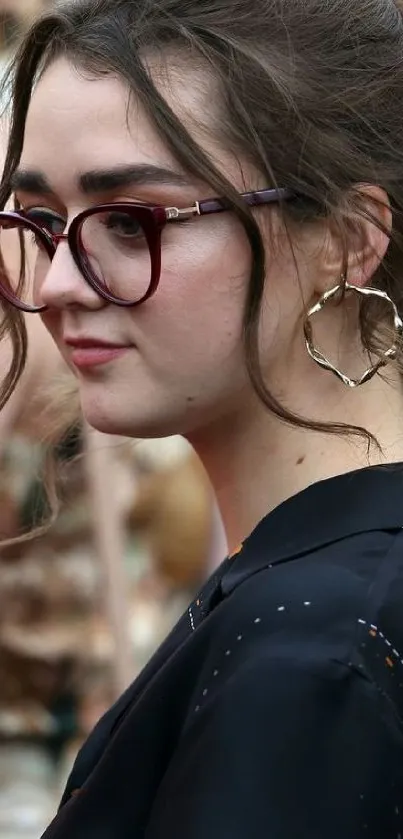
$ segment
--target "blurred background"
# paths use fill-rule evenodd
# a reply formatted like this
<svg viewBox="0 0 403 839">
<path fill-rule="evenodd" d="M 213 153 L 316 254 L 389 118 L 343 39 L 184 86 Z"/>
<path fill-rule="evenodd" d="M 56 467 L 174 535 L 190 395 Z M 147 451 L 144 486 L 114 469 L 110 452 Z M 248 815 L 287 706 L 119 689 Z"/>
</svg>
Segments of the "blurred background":
<svg viewBox="0 0 403 839">
<path fill-rule="evenodd" d="M 74 396 L 75 386 L 36 315 L 28 315 L 29 353 L 26 371 L 17 392 L 0 416 L 0 839 L 38 839 L 55 811 L 64 784 L 80 744 L 105 710 L 135 677 L 174 624 L 213 567 L 224 558 L 226 547 L 221 525 L 204 471 L 183 440 L 178 438 L 143 442 L 106 437 L 85 428 L 78 415 L 53 453 L 56 460 L 61 511 L 56 523 L 46 532 L 20 544 L 12 541 L 22 532 L 34 526 L 48 510 L 43 480 L 44 460 L 54 422 Z M 44 8 L 51 8 L 53 0 L 0 0 L 0 71 L 3 75 L 24 31 Z M 7 106 L 3 96 L 0 139 L 2 166 L 7 138 Z M 9 348 L 0 344 L 0 374 L 8 370 Z"/>
</svg>

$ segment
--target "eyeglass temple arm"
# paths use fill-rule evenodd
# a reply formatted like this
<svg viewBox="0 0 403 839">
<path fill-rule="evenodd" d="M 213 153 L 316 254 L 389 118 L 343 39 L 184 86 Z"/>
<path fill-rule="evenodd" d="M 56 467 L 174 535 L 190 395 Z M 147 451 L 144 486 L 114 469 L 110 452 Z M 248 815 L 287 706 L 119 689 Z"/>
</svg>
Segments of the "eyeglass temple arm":
<svg viewBox="0 0 403 839">
<path fill-rule="evenodd" d="M 192 207 L 181 209 L 174 207 L 166 208 L 166 215 L 167 221 L 178 221 L 198 215 L 205 215 L 227 211 L 229 206 L 225 199 L 206 199 L 200 202 L 196 202 Z M 260 206 L 294 199 L 296 196 L 294 192 L 287 188 L 281 188 L 277 189 L 265 189 L 258 191 L 247 193 L 240 195 L 249 206 Z"/>
</svg>

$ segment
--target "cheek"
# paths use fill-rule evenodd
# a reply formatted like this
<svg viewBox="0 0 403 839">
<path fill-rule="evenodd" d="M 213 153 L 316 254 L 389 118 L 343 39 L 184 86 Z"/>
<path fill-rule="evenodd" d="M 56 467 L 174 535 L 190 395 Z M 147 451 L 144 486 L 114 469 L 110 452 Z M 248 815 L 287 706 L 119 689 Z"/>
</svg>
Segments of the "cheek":
<svg viewBox="0 0 403 839">
<path fill-rule="evenodd" d="M 242 326 L 245 298 L 249 280 L 251 261 L 249 246 L 242 228 L 234 235 L 229 223 L 219 235 L 213 233 L 211 237 L 185 234 L 191 227 L 181 230 L 181 241 L 174 246 L 168 245 L 162 251 L 162 265 L 160 285 L 154 297 L 133 315 L 145 338 L 148 355 L 154 366 L 175 369 L 180 366 L 183 376 L 188 369 L 190 375 L 216 375 L 220 366 L 236 355 L 238 366 L 240 349 L 242 345 Z"/>
<path fill-rule="evenodd" d="M 304 351 L 303 332 L 303 322 L 305 309 L 303 293 L 301 283 L 302 275 L 297 273 L 293 259 L 279 257 L 270 259 L 267 269 L 265 287 L 262 304 L 259 328 L 259 345 L 260 355 L 263 371 L 266 375 L 269 386 L 276 374 L 276 370 L 282 370 L 293 363 L 294 353 Z"/>
<path fill-rule="evenodd" d="M 25 250 L 26 256 L 26 273 L 30 279 L 29 282 L 32 288 L 32 296 L 34 305 L 39 306 L 43 304 L 42 295 L 42 287 L 47 274 L 51 267 L 51 261 L 46 252 L 34 243 L 32 234 L 29 234 L 30 240 Z"/>
<path fill-rule="evenodd" d="M 62 350 L 60 337 L 61 329 L 61 317 L 60 313 L 56 310 L 49 310 L 40 314 L 41 319 L 45 327 L 50 334 L 53 339 L 58 347 L 61 352 Z"/>
<path fill-rule="evenodd" d="M 35 306 L 39 306 L 42 305 L 42 280 L 38 276 L 36 272 L 33 283 L 33 301 Z"/>
<path fill-rule="evenodd" d="M 201 306 L 212 315 L 219 314 L 220 309 L 239 311 L 245 298 L 251 265 L 250 249 L 245 233 L 237 221 L 230 220 L 225 223 L 220 221 L 215 229 L 213 221 L 203 229 L 204 220 L 200 220 L 198 230 L 197 223 L 183 230 L 181 238 L 176 247 L 162 248 L 162 283 L 165 275 L 169 280 L 171 296 L 187 303 L 189 314 L 198 310 L 196 306 Z M 213 310 L 216 306 L 220 307 L 217 313 Z"/>
</svg>

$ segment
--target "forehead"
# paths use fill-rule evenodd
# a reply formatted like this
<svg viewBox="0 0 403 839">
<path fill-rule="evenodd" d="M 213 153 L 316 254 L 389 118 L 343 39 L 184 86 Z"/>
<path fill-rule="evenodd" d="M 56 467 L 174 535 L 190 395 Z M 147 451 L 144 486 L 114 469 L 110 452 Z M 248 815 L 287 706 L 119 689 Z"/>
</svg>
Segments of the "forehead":
<svg viewBox="0 0 403 839">
<path fill-rule="evenodd" d="M 105 165 L 105 159 L 110 158 L 123 164 L 133 162 L 133 154 L 138 162 L 159 162 L 173 165 L 172 155 L 152 125 L 136 97 L 130 94 L 122 80 L 109 76 L 96 78 L 76 69 L 66 59 L 60 59 L 52 64 L 44 73 L 34 90 L 27 117 L 21 164 L 24 168 L 34 167 L 43 170 L 57 181 L 64 174 L 73 174 L 79 171 L 96 169 Z"/>
</svg>

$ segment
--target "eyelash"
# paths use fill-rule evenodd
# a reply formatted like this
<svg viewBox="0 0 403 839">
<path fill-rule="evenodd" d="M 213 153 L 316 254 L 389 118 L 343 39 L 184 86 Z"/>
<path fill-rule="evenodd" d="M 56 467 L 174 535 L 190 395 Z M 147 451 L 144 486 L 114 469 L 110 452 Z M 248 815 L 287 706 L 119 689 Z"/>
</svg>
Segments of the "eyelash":
<svg viewBox="0 0 403 839">
<path fill-rule="evenodd" d="M 32 214 L 36 211 L 43 214 L 46 213 L 53 216 L 57 216 L 60 218 L 64 218 L 63 214 L 62 214 L 57 210 L 47 205 L 40 205 L 36 204 L 31 206 L 24 206 L 20 205 L 17 210 L 17 212 L 22 212 L 27 215 Z"/>
</svg>

